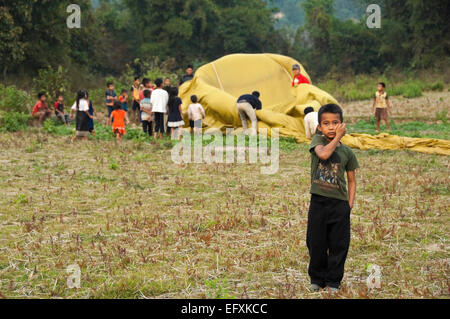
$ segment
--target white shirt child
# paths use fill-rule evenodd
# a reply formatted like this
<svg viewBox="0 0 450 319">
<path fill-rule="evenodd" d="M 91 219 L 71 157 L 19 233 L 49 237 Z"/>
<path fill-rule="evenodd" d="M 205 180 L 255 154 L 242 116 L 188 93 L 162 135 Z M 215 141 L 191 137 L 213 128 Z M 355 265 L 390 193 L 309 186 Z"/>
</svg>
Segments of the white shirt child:
<svg viewBox="0 0 450 319">
<path fill-rule="evenodd" d="M 151 98 L 152 112 L 161 113 L 167 113 L 167 106 L 169 98 L 168 92 L 162 89 L 158 88 L 152 92 Z"/>
<path fill-rule="evenodd" d="M 307 138 L 311 139 L 316 133 L 317 128 L 319 123 L 318 122 L 318 112 L 310 112 L 304 117 L 305 133 Z"/>
<path fill-rule="evenodd" d="M 89 103 L 86 99 L 82 99 L 79 101 L 79 105 L 78 110 L 81 111 L 89 111 Z M 75 111 L 77 110 L 76 100 L 71 109 Z"/>
</svg>

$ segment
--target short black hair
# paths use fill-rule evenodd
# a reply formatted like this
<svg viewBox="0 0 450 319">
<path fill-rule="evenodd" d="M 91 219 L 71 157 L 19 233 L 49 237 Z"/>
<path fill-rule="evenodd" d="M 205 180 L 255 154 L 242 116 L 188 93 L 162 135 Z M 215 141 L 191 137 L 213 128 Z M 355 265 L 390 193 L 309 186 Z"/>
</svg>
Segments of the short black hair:
<svg viewBox="0 0 450 319">
<path fill-rule="evenodd" d="M 321 118 L 322 114 L 326 113 L 339 114 L 341 122 L 345 121 L 344 120 L 343 117 L 343 113 L 341 107 L 335 104 L 328 104 L 321 107 L 318 113 L 318 115 L 319 125 L 321 122 Z"/>
<path fill-rule="evenodd" d="M 164 83 L 163 82 L 162 78 L 157 78 L 155 81 L 155 85 L 158 87 L 162 87 L 160 86 Z"/>
<path fill-rule="evenodd" d="M 193 65 L 191 64 L 189 64 L 186 69 L 190 69 L 188 68 L 193 69 L 194 69 Z"/>
<path fill-rule="evenodd" d="M 258 91 L 254 91 L 253 93 L 252 91 L 252 95 L 258 98 L 260 97 L 260 93 Z"/>
<path fill-rule="evenodd" d="M 149 90 L 144 90 L 143 92 L 143 96 L 146 98 L 150 98 L 151 94 L 151 91 Z"/>
<path fill-rule="evenodd" d="M 123 93 L 127 93 L 128 91 L 126 89 L 122 89 L 121 91 L 122 95 Z"/>
<path fill-rule="evenodd" d="M 148 78 L 144 78 L 142 82 L 143 85 L 146 86 L 146 84 L 151 82 L 152 81 Z"/>
<path fill-rule="evenodd" d="M 179 92 L 179 89 L 176 87 L 171 87 L 170 90 L 170 94 L 175 97 L 178 96 Z"/>
<path fill-rule="evenodd" d="M 136 76 L 134 77 L 134 81 L 136 81 L 140 79 L 140 77 Z"/>
<path fill-rule="evenodd" d="M 386 84 L 383 82 L 379 82 L 379 85 L 382 85 L 384 89 L 385 87 L 386 89 Z"/>
<path fill-rule="evenodd" d="M 114 84 L 113 82 L 107 82 L 107 87 L 108 87 Z"/>
<path fill-rule="evenodd" d="M 46 93 L 44 92 L 39 92 L 37 96 L 39 100 L 40 99 L 41 99 L 42 96 L 46 96 Z"/>
<path fill-rule="evenodd" d="M 197 103 L 198 101 L 198 97 L 196 95 L 192 95 L 191 98 L 192 103 Z"/>
<path fill-rule="evenodd" d="M 59 92 L 55 94 L 57 95 L 55 96 L 57 100 L 59 97 L 63 97 L 63 94 Z"/>
<path fill-rule="evenodd" d="M 310 113 L 314 112 L 314 108 L 312 107 L 306 107 L 304 110 L 304 115 L 306 115 Z"/>
<path fill-rule="evenodd" d="M 115 101 L 117 102 L 114 102 L 114 110 L 118 110 L 122 109 L 122 105 L 119 101 Z"/>
</svg>

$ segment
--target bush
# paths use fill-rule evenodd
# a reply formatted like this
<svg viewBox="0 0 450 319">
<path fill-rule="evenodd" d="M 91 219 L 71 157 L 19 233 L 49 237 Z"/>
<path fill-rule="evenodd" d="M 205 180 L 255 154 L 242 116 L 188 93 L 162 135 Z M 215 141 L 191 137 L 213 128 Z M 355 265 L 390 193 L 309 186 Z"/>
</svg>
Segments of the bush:
<svg viewBox="0 0 450 319">
<path fill-rule="evenodd" d="M 41 69 L 38 73 L 39 73 L 38 77 L 34 79 L 34 86 L 36 91 L 41 92 L 45 92 L 50 101 L 54 101 L 58 93 L 64 94 L 68 91 L 69 87 L 68 76 L 67 70 L 60 65 L 56 70 L 49 66 L 45 69 Z"/>
<path fill-rule="evenodd" d="M 447 124 L 447 117 L 448 111 L 446 110 L 440 110 L 442 111 L 438 111 L 434 114 L 436 115 L 436 120 L 439 121 L 439 120 L 443 122 L 445 124 Z"/>
<path fill-rule="evenodd" d="M 105 99 L 106 85 L 104 88 L 100 88 L 89 90 L 89 96 L 90 100 L 92 100 L 94 108 L 95 108 L 97 112 L 99 112 L 105 109 Z M 119 93 L 116 91 L 117 94 L 121 94 Z"/>
<path fill-rule="evenodd" d="M 25 130 L 28 126 L 28 121 L 30 120 L 31 116 L 28 114 L 23 113 L 19 112 L 4 112 L 1 118 L 1 125 L 0 130 L 3 131 L 12 132 L 16 132 L 21 130 Z"/>
<path fill-rule="evenodd" d="M 9 86 L 5 87 L 4 85 L 0 84 L 0 110 L 8 112 L 15 112 L 26 113 L 30 112 L 32 105 L 33 101 L 30 95 L 26 92 L 18 89 L 14 86 Z"/>
<path fill-rule="evenodd" d="M 422 96 L 422 90 L 420 86 L 414 83 L 407 83 L 409 84 L 405 84 L 403 90 L 403 96 L 406 98 L 411 98 L 418 97 Z"/>
<path fill-rule="evenodd" d="M 437 91 L 442 92 L 444 88 L 444 85 L 442 81 L 438 81 L 434 83 L 433 83 L 431 87 L 432 92 L 433 91 Z"/>
</svg>

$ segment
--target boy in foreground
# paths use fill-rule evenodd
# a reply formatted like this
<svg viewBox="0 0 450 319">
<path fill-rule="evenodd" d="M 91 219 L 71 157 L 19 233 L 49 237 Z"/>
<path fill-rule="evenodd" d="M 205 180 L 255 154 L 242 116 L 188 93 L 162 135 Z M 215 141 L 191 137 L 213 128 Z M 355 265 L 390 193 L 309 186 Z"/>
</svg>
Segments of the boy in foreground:
<svg viewBox="0 0 450 319">
<path fill-rule="evenodd" d="M 318 128 L 324 135 L 316 134 L 313 139 L 310 146 L 311 158 L 311 201 L 308 215 L 307 242 L 310 258 L 308 273 L 311 279 L 311 291 L 316 292 L 323 288 L 328 287 L 334 292 L 338 290 L 344 274 L 344 267 L 350 243 L 350 213 L 354 204 L 356 189 L 355 171 L 359 166 L 356 156 L 350 148 L 339 141 L 346 133 L 346 126 L 343 122 L 342 110 L 338 105 L 329 104 L 324 106 L 319 110 L 318 117 L 319 123 Z M 345 178 L 345 172 L 347 173 L 348 189 Z"/>
</svg>

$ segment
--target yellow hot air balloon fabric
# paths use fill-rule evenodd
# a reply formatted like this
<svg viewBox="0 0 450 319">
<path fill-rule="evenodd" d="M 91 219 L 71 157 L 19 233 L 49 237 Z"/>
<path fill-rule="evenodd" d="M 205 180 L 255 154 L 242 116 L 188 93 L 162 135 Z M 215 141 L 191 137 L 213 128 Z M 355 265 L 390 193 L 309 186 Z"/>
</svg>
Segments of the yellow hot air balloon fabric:
<svg viewBox="0 0 450 319">
<path fill-rule="evenodd" d="M 236 128 L 241 127 L 241 121 L 236 108 L 236 103 L 239 96 L 259 90 L 263 106 L 262 110 L 257 111 L 258 123 L 258 128 L 278 128 L 280 136 L 296 138 L 298 142 L 308 142 L 305 133 L 303 118 L 305 108 L 311 106 L 317 111 L 321 106 L 330 103 L 341 105 L 328 93 L 311 84 L 301 84 L 296 87 L 292 87 L 293 74 L 291 70 L 294 64 L 300 65 L 302 74 L 310 79 L 304 67 L 296 60 L 286 56 L 271 54 L 233 54 L 221 58 L 198 69 L 192 81 L 183 84 L 180 88 L 180 96 L 183 101 L 183 108 L 184 118 L 187 123 L 187 109 L 190 104 L 190 97 L 195 94 L 206 111 L 206 117 L 203 124 L 205 129 L 212 128 L 219 129 L 225 132 L 225 128 Z M 348 134 L 341 141 L 352 148 L 369 149 L 408 149 L 431 154 L 437 154 L 450 155 L 450 141 L 426 138 L 409 138 L 382 134 L 375 136 L 364 134 Z"/>
</svg>

